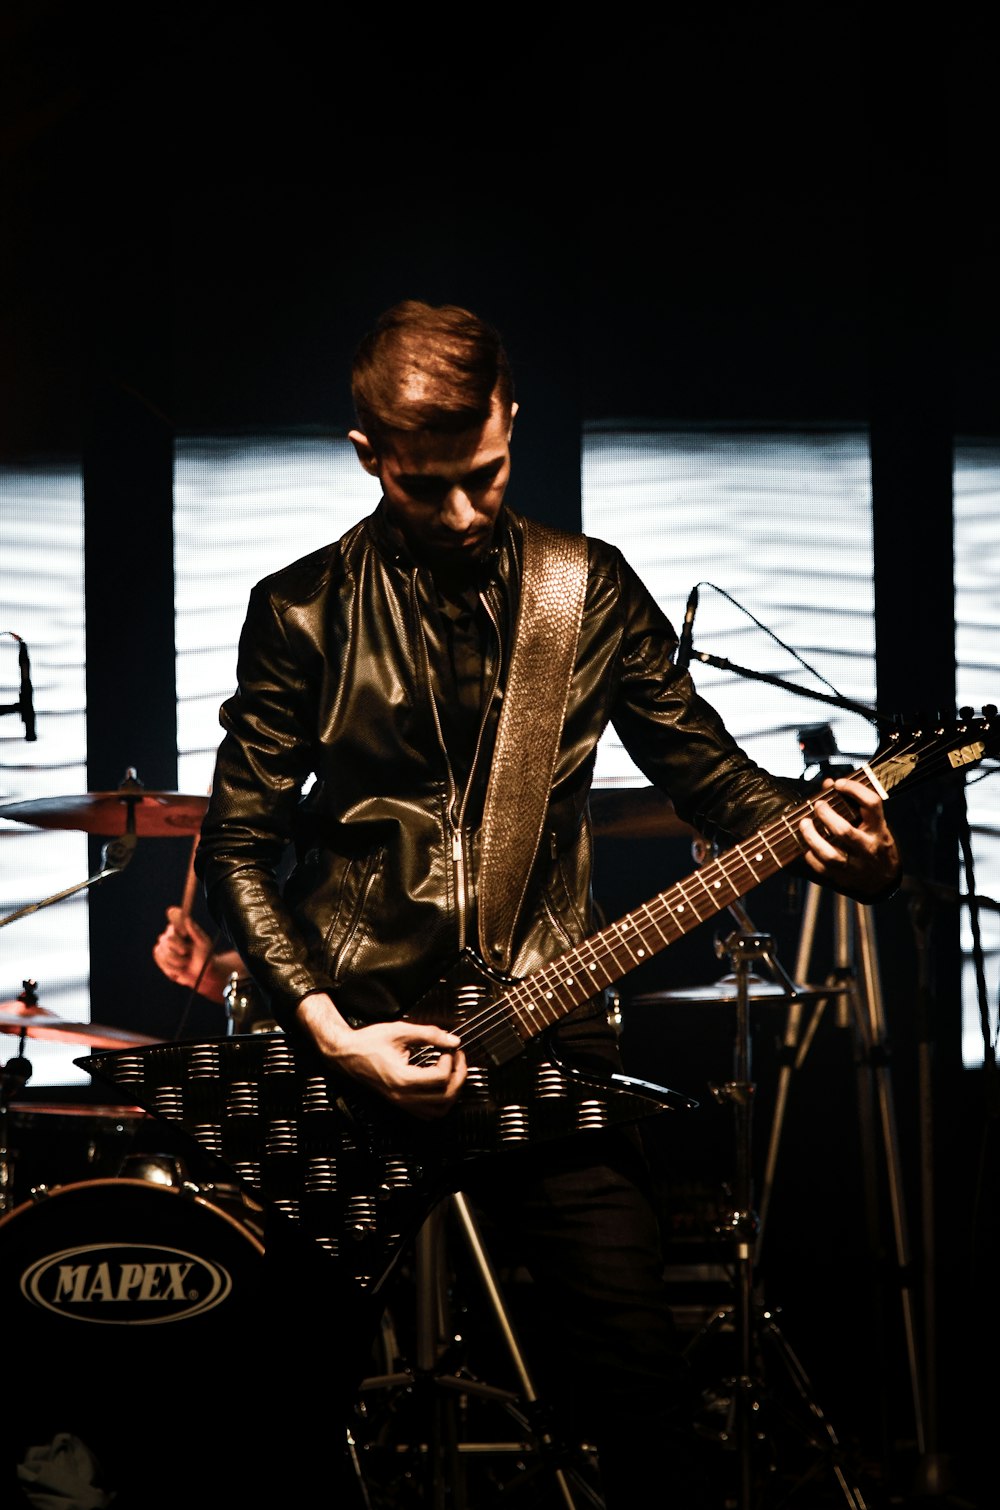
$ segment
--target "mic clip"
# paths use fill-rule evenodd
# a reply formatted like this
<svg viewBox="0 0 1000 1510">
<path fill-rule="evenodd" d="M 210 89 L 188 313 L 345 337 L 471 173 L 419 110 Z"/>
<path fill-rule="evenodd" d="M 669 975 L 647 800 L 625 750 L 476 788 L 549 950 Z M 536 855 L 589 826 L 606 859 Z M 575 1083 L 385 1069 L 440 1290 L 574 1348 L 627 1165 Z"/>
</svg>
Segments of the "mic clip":
<svg viewBox="0 0 1000 1510">
<path fill-rule="evenodd" d="M 134 854 L 137 843 L 137 836 L 135 832 L 127 832 L 109 841 L 103 848 L 101 855 L 101 874 L 109 874 L 119 872 L 125 868 Z"/>
</svg>

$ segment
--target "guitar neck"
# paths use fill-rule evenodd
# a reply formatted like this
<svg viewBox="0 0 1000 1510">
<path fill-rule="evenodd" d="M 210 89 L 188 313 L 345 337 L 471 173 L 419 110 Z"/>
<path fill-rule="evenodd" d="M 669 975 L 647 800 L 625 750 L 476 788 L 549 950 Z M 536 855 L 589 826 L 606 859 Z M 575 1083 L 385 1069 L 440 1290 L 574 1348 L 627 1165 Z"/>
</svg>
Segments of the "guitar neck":
<svg viewBox="0 0 1000 1510">
<path fill-rule="evenodd" d="M 790 809 L 749 838 L 618 919 L 551 964 L 517 982 L 504 993 L 503 1002 L 518 1036 L 525 1042 L 682 937 L 800 857 L 807 847 L 798 825 L 821 798 L 842 814 L 852 810 L 848 800 L 835 791 L 819 793 Z M 852 773 L 853 779 L 874 787 L 875 783 L 867 766 Z"/>
<path fill-rule="evenodd" d="M 806 803 L 694 872 L 615 921 L 550 966 L 525 979 L 507 995 L 512 1007 L 535 1032 L 551 1025 L 571 1010 L 666 948 L 802 855 L 806 845 L 796 825 L 812 808 Z"/>
</svg>

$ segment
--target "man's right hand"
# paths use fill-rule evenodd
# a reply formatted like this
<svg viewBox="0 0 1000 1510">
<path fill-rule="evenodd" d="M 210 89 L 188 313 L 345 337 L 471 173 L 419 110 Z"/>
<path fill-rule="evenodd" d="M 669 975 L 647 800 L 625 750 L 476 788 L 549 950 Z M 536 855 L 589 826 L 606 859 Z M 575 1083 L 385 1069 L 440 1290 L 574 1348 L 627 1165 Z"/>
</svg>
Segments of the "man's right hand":
<svg viewBox="0 0 1000 1510">
<path fill-rule="evenodd" d="M 419 1117 L 432 1118 L 444 1115 L 454 1105 L 466 1077 L 467 1065 L 459 1037 L 433 1025 L 398 1020 L 367 1025 L 356 1029 L 345 1022 L 330 997 L 323 993 L 315 993 L 301 1000 L 296 1011 L 299 1021 L 312 1038 L 321 1054 L 338 1068 L 379 1093 L 394 1105 Z M 435 1050 L 428 1063 L 421 1063 L 420 1049 Z"/>
</svg>

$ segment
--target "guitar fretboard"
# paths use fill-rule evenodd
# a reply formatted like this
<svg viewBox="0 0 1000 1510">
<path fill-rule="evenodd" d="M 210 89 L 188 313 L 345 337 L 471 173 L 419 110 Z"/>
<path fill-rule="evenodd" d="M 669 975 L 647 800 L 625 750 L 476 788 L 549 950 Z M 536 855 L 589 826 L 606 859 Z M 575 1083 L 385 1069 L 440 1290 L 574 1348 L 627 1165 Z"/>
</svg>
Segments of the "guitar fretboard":
<svg viewBox="0 0 1000 1510">
<path fill-rule="evenodd" d="M 461 1036 L 468 1048 L 495 1031 L 499 1016 L 504 1013 L 524 1043 L 562 1019 L 565 1015 L 743 896 L 803 854 L 807 845 L 798 827 L 820 798 L 843 815 L 851 810 L 847 799 L 836 792 L 822 792 L 788 810 L 750 838 L 634 909 L 549 965 L 516 983 L 488 1008 L 466 1023 Z M 867 768 L 852 772 L 853 779 L 874 787 Z"/>
</svg>

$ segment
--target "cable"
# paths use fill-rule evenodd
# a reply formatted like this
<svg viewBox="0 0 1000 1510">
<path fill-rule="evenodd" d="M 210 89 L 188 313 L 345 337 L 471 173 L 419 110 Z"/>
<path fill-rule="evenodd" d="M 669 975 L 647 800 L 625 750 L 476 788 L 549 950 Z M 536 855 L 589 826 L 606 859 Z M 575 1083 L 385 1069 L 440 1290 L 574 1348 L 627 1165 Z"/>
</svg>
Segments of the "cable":
<svg viewBox="0 0 1000 1510">
<path fill-rule="evenodd" d="M 184 1007 L 174 1032 L 173 1042 L 179 1041 L 186 1027 L 190 1012 L 202 981 L 211 963 L 222 935 L 221 926 L 213 936 L 210 942 L 210 946 L 198 975 L 188 992 Z"/>
<path fill-rule="evenodd" d="M 792 647 L 785 642 L 725 590 L 710 582 L 701 582 L 701 586 L 712 588 L 733 605 L 776 643 L 799 663 L 802 668 L 817 678 L 838 698 L 842 697 L 838 689 L 813 667 Z M 694 657 L 698 658 L 697 651 Z"/>
</svg>

